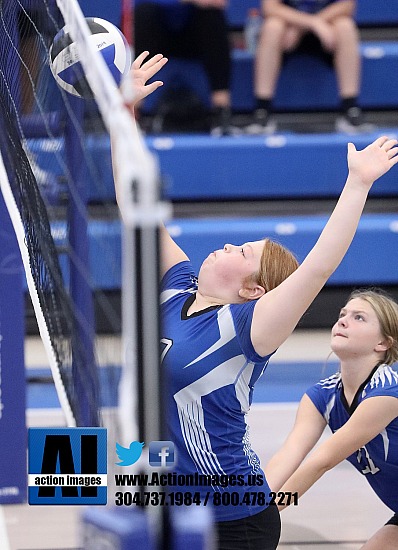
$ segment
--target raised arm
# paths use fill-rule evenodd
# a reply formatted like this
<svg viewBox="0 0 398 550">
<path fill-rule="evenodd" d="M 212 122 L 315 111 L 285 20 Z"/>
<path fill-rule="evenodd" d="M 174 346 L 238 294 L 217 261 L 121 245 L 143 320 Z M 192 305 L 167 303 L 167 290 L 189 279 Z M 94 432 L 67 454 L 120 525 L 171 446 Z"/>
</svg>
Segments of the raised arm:
<svg viewBox="0 0 398 550">
<path fill-rule="evenodd" d="M 161 247 L 161 271 L 160 275 L 161 277 L 171 268 L 175 265 L 183 261 L 189 260 L 188 256 L 185 253 L 175 242 L 169 234 L 166 228 L 162 226 L 161 231 L 161 239 L 160 243 Z"/>
<path fill-rule="evenodd" d="M 398 416 L 398 399 L 390 396 L 379 396 L 369 398 L 361 403 L 346 424 L 338 430 L 324 443 L 315 450 L 292 475 L 285 484 L 281 487 L 281 491 L 288 491 L 297 492 L 301 496 L 326 472 L 331 469 L 380 434 L 391 421 Z"/>
<path fill-rule="evenodd" d="M 158 79 L 147 85 L 147 81 L 160 71 L 168 61 L 162 54 L 157 54 L 145 61 L 150 53 L 144 50 L 133 62 L 129 77 L 125 81 L 122 86 L 122 91 L 125 102 L 134 120 L 134 109 L 138 102 L 157 90 L 164 83 Z M 165 228 L 162 225 L 161 232 L 161 276 L 175 264 L 188 259 L 184 252 L 174 241 L 170 236 Z M 117 168 L 114 156 L 112 154 L 114 180 L 115 182 L 116 198 L 119 204 L 120 196 L 120 192 L 118 192 L 118 185 Z M 136 123 L 134 124 L 137 134 L 137 139 L 141 140 Z M 146 147 L 143 143 L 141 147 Z"/>
<path fill-rule="evenodd" d="M 304 395 L 300 403 L 297 413 L 294 426 L 283 445 L 272 457 L 264 469 L 265 475 L 271 490 L 277 492 L 299 466 L 318 441 L 322 434 L 326 425 L 326 421 L 318 411 L 307 395 Z"/>
<path fill-rule="evenodd" d="M 131 114 L 134 122 L 133 127 L 141 147 L 146 147 L 142 142 L 135 119 L 134 109 L 136 105 L 146 97 L 163 85 L 163 82 L 159 80 L 147 85 L 147 81 L 151 78 L 166 64 L 168 60 L 160 54 L 155 55 L 147 61 L 145 61 L 150 52 L 144 51 L 133 61 L 129 76 L 122 82 L 121 90 L 125 103 Z M 120 208 L 121 193 L 119 188 L 118 169 L 112 133 L 111 131 L 111 147 L 112 165 L 115 187 L 116 199 Z"/>
<path fill-rule="evenodd" d="M 284 342 L 294 329 L 302 316 L 340 263 L 349 247 L 354 236 L 370 189 L 375 180 L 388 171 L 398 160 L 397 154 L 398 150 L 395 146 L 398 142 L 384 136 L 377 139 L 363 150 L 357 151 L 352 143 L 348 143 L 348 164 L 349 172 L 346 183 L 335 208 L 317 242 L 298 269 L 281 284 L 258 300 L 254 309 L 251 333 L 252 343 L 257 353 L 263 356 L 273 352 Z"/>
</svg>

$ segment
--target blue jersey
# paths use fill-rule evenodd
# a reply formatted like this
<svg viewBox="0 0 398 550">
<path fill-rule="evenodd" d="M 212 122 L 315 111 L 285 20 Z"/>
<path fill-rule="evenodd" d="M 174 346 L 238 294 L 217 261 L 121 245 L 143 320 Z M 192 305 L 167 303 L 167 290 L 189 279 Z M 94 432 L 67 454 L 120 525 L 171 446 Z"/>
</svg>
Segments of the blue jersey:
<svg viewBox="0 0 398 550">
<path fill-rule="evenodd" d="M 316 14 L 329 5 L 342 0 L 283 0 L 283 3 L 297 10 L 308 13 L 312 14 Z"/>
<path fill-rule="evenodd" d="M 269 356 L 261 357 L 256 354 L 250 339 L 250 328 L 255 302 L 211 307 L 187 317 L 187 312 L 195 297 L 197 281 L 190 262 L 181 262 L 169 270 L 163 279 L 161 293 L 162 343 L 162 366 L 166 369 L 170 439 L 176 445 L 177 463 L 174 471 L 179 474 L 198 474 L 232 482 L 227 485 L 223 482 L 210 487 L 200 487 L 194 488 L 203 494 L 207 492 L 233 493 L 234 504 L 228 506 L 229 496 L 223 498 L 224 505 L 214 506 L 217 522 L 243 518 L 258 513 L 268 505 L 262 500 L 270 494 L 260 465 L 259 459 L 251 447 L 246 417 L 251 404 L 254 385 L 267 366 Z"/>
<path fill-rule="evenodd" d="M 398 398 L 398 373 L 389 366 L 381 365 L 373 371 L 366 381 L 360 387 L 350 408 L 344 398 L 341 376 L 340 372 L 327 379 L 321 381 L 306 392 L 320 413 L 328 423 L 333 433 L 346 423 L 357 406 L 364 400 L 377 396 L 390 396 Z M 351 455 L 347 459 L 361 474 L 365 475 L 367 480 L 375 492 L 384 503 L 397 514 L 398 512 L 398 416 L 378 435 L 363 447 Z"/>
</svg>

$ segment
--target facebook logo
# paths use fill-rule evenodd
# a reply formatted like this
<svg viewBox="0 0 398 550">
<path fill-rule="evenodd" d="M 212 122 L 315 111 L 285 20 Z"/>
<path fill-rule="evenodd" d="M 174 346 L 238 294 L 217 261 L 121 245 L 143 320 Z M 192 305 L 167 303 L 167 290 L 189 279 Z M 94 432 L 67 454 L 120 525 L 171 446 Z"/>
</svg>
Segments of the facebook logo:
<svg viewBox="0 0 398 550">
<path fill-rule="evenodd" d="M 170 441 L 153 441 L 149 443 L 149 465 L 157 467 L 170 467 L 174 465 L 174 443 Z"/>
</svg>

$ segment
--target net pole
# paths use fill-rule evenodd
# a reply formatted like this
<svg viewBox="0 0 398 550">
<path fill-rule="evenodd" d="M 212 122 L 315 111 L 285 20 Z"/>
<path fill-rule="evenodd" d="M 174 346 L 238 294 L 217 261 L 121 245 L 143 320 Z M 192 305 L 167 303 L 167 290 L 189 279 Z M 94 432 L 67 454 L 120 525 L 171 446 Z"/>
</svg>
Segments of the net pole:
<svg viewBox="0 0 398 550">
<path fill-rule="evenodd" d="M 136 284 L 122 289 L 122 300 L 136 306 L 130 308 L 130 314 L 136 317 L 130 322 L 129 327 L 136 326 L 135 334 L 127 334 L 126 338 L 136 353 L 137 370 L 143 374 L 143 392 L 137 395 L 137 388 L 130 388 L 137 397 L 137 402 L 142 402 L 139 423 L 142 427 L 143 440 L 147 442 L 162 440 L 166 415 L 163 409 L 163 398 L 160 363 L 159 318 L 159 300 L 158 237 L 161 223 L 169 217 L 170 207 L 159 199 L 159 170 L 156 159 L 145 146 L 141 133 L 132 119 L 101 55 L 94 49 L 84 17 L 76 0 L 56 0 L 72 38 L 80 43 L 85 52 L 80 59 L 85 71 L 85 75 L 94 95 L 105 124 L 110 133 L 116 138 L 112 140 L 113 156 L 118 172 L 119 204 L 127 242 L 132 243 L 135 249 L 126 252 L 134 256 Z M 158 548 L 167 549 L 167 526 L 166 507 L 149 506 L 149 511 L 152 518 L 152 527 L 156 529 Z M 135 380 L 138 373 L 133 373 L 130 379 Z"/>
<path fill-rule="evenodd" d="M 74 317 L 75 329 L 80 338 L 85 370 L 90 373 L 91 388 L 86 388 L 87 380 L 82 380 L 81 373 L 74 362 L 72 345 L 72 368 L 74 389 L 78 397 L 79 411 L 78 426 L 99 426 L 100 422 L 98 411 L 100 405 L 98 401 L 99 391 L 98 371 L 96 367 L 94 347 L 95 324 L 93 298 L 88 278 L 89 252 L 89 244 L 87 214 L 87 187 L 84 178 L 84 157 L 81 141 L 78 134 L 76 124 L 81 127 L 83 123 L 84 108 L 81 100 L 72 97 L 70 100 L 75 119 L 73 122 L 67 113 L 65 132 L 65 149 L 67 162 L 74 187 L 73 191 L 69 193 L 68 212 L 69 240 L 70 294 L 74 306 L 79 314 Z M 89 395 L 94 396 L 90 401 Z"/>
</svg>

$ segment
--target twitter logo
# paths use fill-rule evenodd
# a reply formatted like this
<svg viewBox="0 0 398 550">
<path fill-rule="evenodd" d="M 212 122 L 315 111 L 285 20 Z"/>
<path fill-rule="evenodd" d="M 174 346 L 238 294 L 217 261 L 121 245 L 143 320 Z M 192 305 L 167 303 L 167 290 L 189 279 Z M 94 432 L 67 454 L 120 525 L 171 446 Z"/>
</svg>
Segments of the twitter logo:
<svg viewBox="0 0 398 550">
<path fill-rule="evenodd" d="M 127 449 L 116 442 L 116 453 L 120 461 L 120 462 L 114 464 L 121 466 L 130 466 L 138 461 L 142 453 L 142 449 L 145 444 L 138 441 L 132 441 Z"/>
</svg>

